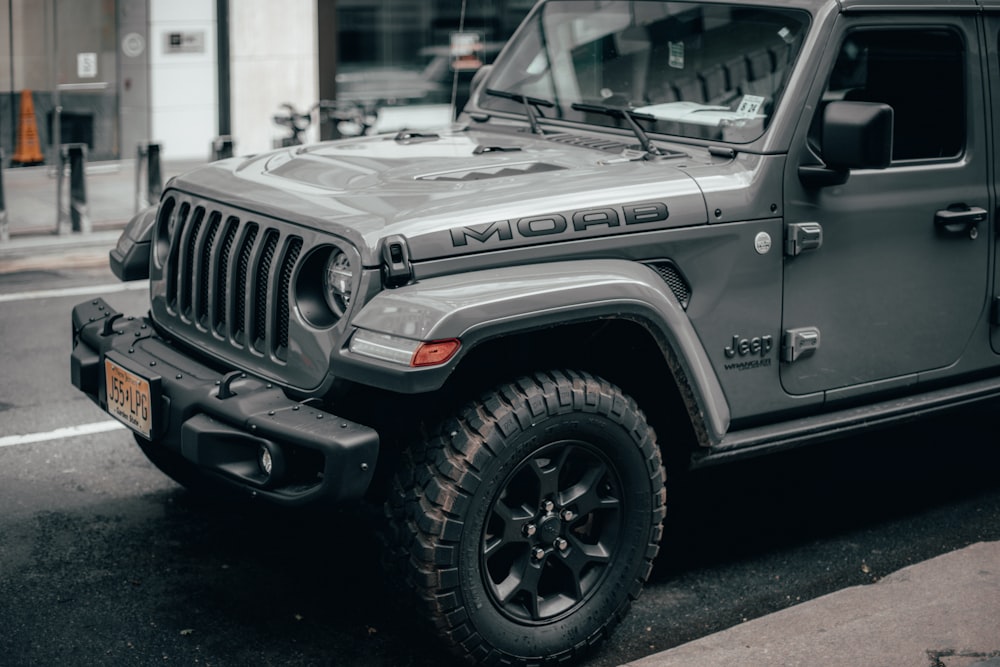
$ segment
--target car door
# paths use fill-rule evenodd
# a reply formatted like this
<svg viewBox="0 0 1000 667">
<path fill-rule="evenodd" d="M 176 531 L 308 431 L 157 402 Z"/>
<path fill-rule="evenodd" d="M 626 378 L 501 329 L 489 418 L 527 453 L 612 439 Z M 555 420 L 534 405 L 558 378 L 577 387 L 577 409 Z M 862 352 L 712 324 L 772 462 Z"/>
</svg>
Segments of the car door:
<svg viewBox="0 0 1000 667">
<path fill-rule="evenodd" d="M 986 139 L 976 15 L 969 14 L 859 13 L 842 15 L 830 40 L 822 96 L 802 117 L 798 148 L 791 153 L 786 176 L 786 237 L 804 241 L 786 254 L 784 267 L 782 387 L 794 395 L 843 390 L 841 395 L 914 384 L 922 372 L 957 364 L 986 313 L 990 250 L 988 168 L 990 157 Z M 883 103 L 893 107 L 892 163 L 884 169 L 854 169 L 843 184 L 821 185 L 800 176 L 799 166 L 821 163 L 818 135 L 824 103 L 840 99 Z"/>
</svg>

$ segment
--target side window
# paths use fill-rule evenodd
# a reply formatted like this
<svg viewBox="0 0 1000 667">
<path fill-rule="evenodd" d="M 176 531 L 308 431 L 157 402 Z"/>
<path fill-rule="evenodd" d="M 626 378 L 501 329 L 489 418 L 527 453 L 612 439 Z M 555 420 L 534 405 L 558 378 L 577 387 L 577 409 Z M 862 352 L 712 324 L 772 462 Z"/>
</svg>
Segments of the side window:
<svg viewBox="0 0 1000 667">
<path fill-rule="evenodd" d="M 957 32 L 945 28 L 895 29 L 864 29 L 851 32 L 843 43 L 823 101 L 842 99 L 885 103 L 893 108 L 893 161 L 956 157 L 963 151 L 965 141 L 966 97 L 964 70 L 965 50 L 963 40 Z"/>
</svg>

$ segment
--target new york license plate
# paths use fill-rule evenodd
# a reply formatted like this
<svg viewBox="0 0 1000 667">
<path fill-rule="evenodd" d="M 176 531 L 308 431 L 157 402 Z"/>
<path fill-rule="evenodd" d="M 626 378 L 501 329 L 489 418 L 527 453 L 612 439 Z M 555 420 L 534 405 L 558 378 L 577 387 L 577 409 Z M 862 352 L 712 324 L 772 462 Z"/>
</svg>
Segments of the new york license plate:
<svg viewBox="0 0 1000 667">
<path fill-rule="evenodd" d="M 152 401 L 149 381 L 127 370 L 106 358 L 105 364 L 107 412 L 147 439 L 151 439 L 152 425 Z"/>
</svg>

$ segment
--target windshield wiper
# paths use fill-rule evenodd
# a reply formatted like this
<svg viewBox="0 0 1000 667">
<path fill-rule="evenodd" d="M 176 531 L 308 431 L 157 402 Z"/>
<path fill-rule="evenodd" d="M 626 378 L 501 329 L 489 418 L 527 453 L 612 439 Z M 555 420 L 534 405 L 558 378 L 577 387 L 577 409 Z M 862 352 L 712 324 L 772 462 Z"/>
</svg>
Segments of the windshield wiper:
<svg viewBox="0 0 1000 667">
<path fill-rule="evenodd" d="M 524 107 L 532 132 L 536 134 L 544 136 L 544 133 L 538 122 L 538 117 L 544 117 L 540 110 L 540 107 L 552 108 L 556 105 L 551 101 L 539 98 L 531 97 L 516 93 L 487 88 L 485 92 L 491 95 L 511 100 L 515 102 L 521 103 Z"/>
<path fill-rule="evenodd" d="M 649 156 L 656 157 L 674 156 L 673 153 L 664 151 L 653 144 L 649 137 L 636 120 L 653 121 L 658 120 L 654 115 L 639 113 L 627 108 L 593 104 L 573 103 L 570 108 L 579 111 L 597 113 L 624 120 L 637 138 L 643 151 Z"/>
</svg>

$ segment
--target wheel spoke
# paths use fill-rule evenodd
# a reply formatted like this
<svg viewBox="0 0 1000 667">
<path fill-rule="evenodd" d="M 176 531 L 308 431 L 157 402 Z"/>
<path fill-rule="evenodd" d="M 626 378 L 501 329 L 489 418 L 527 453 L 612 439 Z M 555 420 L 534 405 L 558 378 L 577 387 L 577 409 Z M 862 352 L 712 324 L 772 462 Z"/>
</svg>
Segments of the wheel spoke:
<svg viewBox="0 0 1000 667">
<path fill-rule="evenodd" d="M 530 541 L 529 536 L 525 533 L 525 528 L 533 519 L 531 511 L 525 507 L 513 508 L 505 504 L 502 500 L 497 500 L 492 509 L 493 516 L 503 524 L 502 529 L 483 538 L 483 556 L 487 562 L 505 547 L 514 544 L 522 544 L 525 550 Z"/>
<path fill-rule="evenodd" d="M 573 547 L 573 552 L 580 554 L 579 558 L 583 560 L 584 564 L 590 563 L 603 564 L 608 564 L 611 560 L 612 554 L 610 549 L 600 542 L 596 544 L 587 544 L 572 536 L 570 540 Z"/>
<path fill-rule="evenodd" d="M 550 459 L 534 458 L 527 463 L 527 469 L 530 470 L 537 480 L 539 488 L 539 502 L 545 498 L 554 496 L 558 491 L 558 485 L 559 473 L 561 466 Z"/>
<path fill-rule="evenodd" d="M 517 542 L 525 542 L 524 528 L 533 518 L 531 510 L 524 507 L 513 508 L 501 501 L 497 501 L 493 508 L 493 514 L 503 523 L 504 527 L 502 535 L 498 536 L 504 543 Z"/>
<path fill-rule="evenodd" d="M 602 463 L 594 461 L 584 474 L 581 480 L 563 492 L 560 497 L 560 505 L 576 507 L 577 516 L 584 516 L 598 510 L 615 510 L 619 508 L 620 502 L 617 498 L 607 497 L 601 494 L 601 486 L 607 473 L 607 467 Z"/>
<path fill-rule="evenodd" d="M 490 558 L 498 552 L 506 543 L 503 537 L 496 537 L 484 539 L 483 550 L 483 555 L 487 562 L 488 562 Z"/>
<path fill-rule="evenodd" d="M 521 558 L 512 568 L 510 574 L 496 586 L 499 602 L 504 606 L 521 603 L 525 605 L 533 619 L 539 619 L 539 611 L 538 586 L 542 571 L 541 564 L 532 564 Z"/>
<path fill-rule="evenodd" d="M 530 565 L 526 568 L 524 579 L 522 583 L 521 590 L 525 593 L 522 596 L 532 618 L 536 620 L 540 618 L 538 589 L 543 565 L 540 563 L 535 565 Z"/>
<path fill-rule="evenodd" d="M 575 538 L 570 537 L 571 548 L 560 554 L 561 559 L 573 578 L 574 596 L 578 599 L 582 598 L 583 594 L 582 580 L 590 565 L 605 565 L 611 562 L 611 552 L 600 543 L 593 545 L 586 544 Z"/>
</svg>

